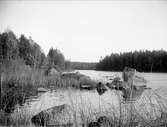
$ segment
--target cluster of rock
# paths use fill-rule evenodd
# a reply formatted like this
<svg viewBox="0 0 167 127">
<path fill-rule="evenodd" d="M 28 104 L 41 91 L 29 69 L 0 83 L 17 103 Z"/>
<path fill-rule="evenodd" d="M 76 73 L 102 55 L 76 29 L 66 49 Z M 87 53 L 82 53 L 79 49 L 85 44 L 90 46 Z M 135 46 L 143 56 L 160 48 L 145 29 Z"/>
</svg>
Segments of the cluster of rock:
<svg viewBox="0 0 167 127">
<path fill-rule="evenodd" d="M 78 72 L 73 72 L 61 73 L 54 68 L 49 68 L 46 72 L 47 75 L 53 75 L 60 76 L 62 80 L 63 79 L 66 79 L 75 80 L 78 82 L 77 86 L 75 84 L 74 87 L 78 87 L 78 88 L 82 89 L 91 90 L 96 88 L 99 95 L 101 95 L 107 91 L 107 89 L 106 87 L 110 88 L 112 90 L 118 90 L 122 91 L 123 95 L 123 98 L 126 100 L 130 100 L 130 98 L 137 99 L 135 98 L 140 97 L 143 92 L 146 88 L 146 81 L 144 78 L 137 75 L 137 71 L 135 69 L 127 67 L 125 67 L 122 74 L 122 81 L 120 77 L 115 77 L 111 83 L 106 83 L 104 86 L 104 84 L 100 82 L 98 83 L 90 78 L 89 76 L 84 76 L 86 75 L 81 74 Z"/>
<path fill-rule="evenodd" d="M 42 126 L 42 127 L 46 126 L 50 126 L 65 127 L 72 127 L 74 123 L 73 112 L 69 105 L 65 104 L 63 105 L 57 106 L 50 108 L 46 110 L 41 111 L 41 112 L 34 116 L 33 116 L 31 120 L 34 125 L 37 126 Z M 89 125 L 86 126 L 91 127 L 113 127 L 112 122 L 111 124 L 111 120 L 105 116 L 101 116 L 96 120 L 98 121 L 93 121 L 87 124 Z"/>
<path fill-rule="evenodd" d="M 123 79 L 122 81 L 120 77 L 115 77 L 111 83 L 106 83 L 105 85 L 101 83 L 98 84 L 96 88 L 97 88 L 97 93 L 98 91 L 99 95 L 102 95 L 106 90 L 107 92 L 107 90 L 106 86 L 112 90 L 117 90 L 122 91 L 123 95 L 122 93 L 124 100 L 125 98 L 125 101 L 131 100 L 135 100 L 142 95 L 143 92 L 146 88 L 147 90 L 146 81 L 144 78 L 137 75 L 137 71 L 135 69 L 127 67 L 126 66 L 122 74 L 122 79 Z"/>
<path fill-rule="evenodd" d="M 125 68 L 123 72 L 123 77 L 122 75 L 123 80 L 120 80 L 122 79 L 118 77 L 114 78 L 112 82 L 104 85 L 103 83 L 99 82 L 100 83 L 92 82 L 92 81 L 90 78 L 90 77 L 83 75 L 79 73 L 65 73 L 61 74 L 61 78 L 68 79 L 66 78 L 75 79 L 81 81 L 80 84 L 79 83 L 81 89 L 91 89 L 93 85 L 93 88 L 97 88 L 96 89 L 100 96 L 101 95 L 103 94 L 108 90 L 107 87 L 111 89 L 112 90 L 118 90 L 122 91 L 124 100 L 126 101 L 129 100 L 133 98 L 140 97 L 142 93 L 146 88 L 146 85 L 142 85 L 146 83 L 146 80 L 143 78 L 137 75 L 136 74 L 136 70 L 131 68 Z M 31 121 L 37 126 L 45 126 L 47 125 L 52 126 L 50 125 L 59 126 L 69 126 L 69 127 L 73 125 L 74 120 L 73 115 L 74 117 L 73 112 L 69 105 L 65 104 L 63 105 L 57 106 L 44 110 L 37 114 L 32 117 Z M 102 127 L 105 125 L 111 127 L 113 126 L 109 119 L 105 116 L 102 116 L 98 118 L 97 121 L 91 122 L 88 125 L 88 127 Z"/>
<path fill-rule="evenodd" d="M 46 76 L 50 76 L 64 80 L 70 80 L 68 81 L 72 80 L 71 81 L 73 80 L 75 82 L 76 80 L 78 84 L 72 84 L 72 87 L 76 87 L 82 89 L 91 90 L 96 88 L 96 86 L 97 82 L 94 80 L 93 80 L 88 76 L 81 74 L 78 72 L 61 72 L 60 70 L 53 67 L 48 67 L 50 68 L 46 69 L 45 74 Z"/>
</svg>

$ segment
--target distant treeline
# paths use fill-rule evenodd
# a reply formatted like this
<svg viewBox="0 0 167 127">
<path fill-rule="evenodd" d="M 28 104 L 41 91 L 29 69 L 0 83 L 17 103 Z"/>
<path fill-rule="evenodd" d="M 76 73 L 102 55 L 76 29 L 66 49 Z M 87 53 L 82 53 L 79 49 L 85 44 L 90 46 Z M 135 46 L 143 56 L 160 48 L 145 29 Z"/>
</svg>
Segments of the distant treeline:
<svg viewBox="0 0 167 127">
<path fill-rule="evenodd" d="M 107 56 L 99 61 L 100 62 L 96 65 L 96 69 L 98 70 L 115 71 L 122 71 L 125 66 L 126 66 L 130 67 L 135 68 L 139 71 L 143 72 L 167 72 L 167 51 L 163 50 L 159 50 L 149 51 L 145 50 L 147 51 L 137 51 L 133 52 L 119 53 L 121 54 L 115 53 L 110 54 L 112 55 Z"/>
<path fill-rule="evenodd" d="M 97 63 L 83 62 L 71 62 L 71 67 L 72 69 L 85 70 L 94 70 L 96 66 Z"/>
<path fill-rule="evenodd" d="M 46 57 L 41 47 L 37 44 L 37 43 L 33 41 L 31 37 L 28 38 L 23 35 L 23 33 L 18 39 L 16 36 L 11 30 L 6 30 L 6 31 L 0 34 L 0 62 L 1 64 L 4 62 L 12 60 L 18 61 L 22 61 L 26 64 L 24 65 L 28 65 L 31 67 L 36 68 L 51 67 L 56 67 L 60 69 L 65 69 L 70 67 L 70 62 L 65 60 L 64 55 L 57 49 L 50 48 L 49 52 Z"/>
</svg>

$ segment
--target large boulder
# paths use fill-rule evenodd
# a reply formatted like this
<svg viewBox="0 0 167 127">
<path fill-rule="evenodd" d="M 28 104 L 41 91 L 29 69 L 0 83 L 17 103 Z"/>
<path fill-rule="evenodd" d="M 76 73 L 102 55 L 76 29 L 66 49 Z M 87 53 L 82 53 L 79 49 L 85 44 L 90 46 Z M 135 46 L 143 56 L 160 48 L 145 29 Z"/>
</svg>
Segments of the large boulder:
<svg viewBox="0 0 167 127">
<path fill-rule="evenodd" d="M 123 82 L 120 77 L 115 77 L 111 83 L 108 83 L 105 85 L 111 89 L 118 90 L 122 91 L 123 94 L 122 95 L 125 101 L 129 100 L 127 101 L 135 100 L 141 97 L 141 96 L 145 89 L 147 89 L 146 83 L 147 83 L 145 79 L 141 76 L 139 72 L 135 71 L 137 70 L 129 67 L 125 67 L 123 71 L 122 76 Z"/>
<path fill-rule="evenodd" d="M 71 81 L 71 84 L 74 84 L 74 87 L 82 89 L 85 89 L 90 90 L 95 88 L 96 86 L 96 81 L 92 80 L 89 76 L 84 75 L 77 72 L 65 72 L 67 73 L 63 73 L 61 76 L 62 79 L 64 80 Z"/>
<path fill-rule="evenodd" d="M 146 86 L 147 81 L 146 81 L 144 77 L 141 76 L 139 72 L 135 71 L 137 70 L 132 68 L 126 67 L 125 67 L 122 74 L 123 74 L 123 81 L 126 82 L 127 82 L 127 84 L 129 87 L 134 86 Z"/>
<path fill-rule="evenodd" d="M 97 82 L 91 79 L 91 78 L 87 76 L 84 76 L 80 77 L 80 81 L 79 79 L 80 84 L 80 88 L 83 89 L 91 90 L 95 88 L 97 83 Z"/>
<path fill-rule="evenodd" d="M 33 116 L 31 120 L 34 125 L 37 126 L 62 126 L 66 125 L 71 126 L 73 121 L 73 112 L 70 106 L 66 104 L 62 104 L 64 105 L 57 106 L 44 110 L 37 114 L 38 115 Z"/>
<path fill-rule="evenodd" d="M 125 67 L 123 71 L 123 75 L 121 76 L 123 76 L 123 80 L 126 82 L 130 82 L 133 78 L 136 72 L 136 69 L 131 68 L 129 67 Z"/>
<path fill-rule="evenodd" d="M 143 78 L 145 77 L 140 76 L 140 73 L 136 71 L 137 70 L 132 68 L 126 67 L 125 66 L 123 73 L 123 87 L 124 87 L 123 91 L 123 95 L 125 100 L 135 100 L 139 98 L 142 94 L 146 88 L 147 87 L 146 84 L 147 83 L 145 79 Z"/>
</svg>

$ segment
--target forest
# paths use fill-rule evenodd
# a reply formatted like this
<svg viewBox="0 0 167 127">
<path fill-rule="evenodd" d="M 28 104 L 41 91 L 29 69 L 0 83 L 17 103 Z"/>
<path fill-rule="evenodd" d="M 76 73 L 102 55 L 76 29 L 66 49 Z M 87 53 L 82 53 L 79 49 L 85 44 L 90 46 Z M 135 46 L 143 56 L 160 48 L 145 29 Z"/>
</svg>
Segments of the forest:
<svg viewBox="0 0 167 127">
<path fill-rule="evenodd" d="M 95 63 L 91 62 L 71 62 L 70 64 L 72 69 L 85 70 L 95 70 L 95 68 L 97 63 L 93 62 Z"/>
<path fill-rule="evenodd" d="M 125 66 L 131 67 L 136 69 L 137 70 L 141 72 L 167 72 L 167 51 L 160 49 L 162 50 L 152 50 L 154 51 L 143 50 L 131 52 L 119 53 L 113 53 L 110 55 L 106 56 L 100 60 L 98 64 L 96 66 L 96 70 L 114 71 L 122 71 Z"/>
<path fill-rule="evenodd" d="M 11 30 L 6 30 L 6 31 L 0 34 L 0 62 L 1 64 L 6 63 L 13 61 L 17 61 L 19 63 L 20 61 L 26 65 L 30 66 L 32 68 L 40 68 L 55 67 L 61 70 L 62 70 L 66 69 L 70 67 L 70 62 L 66 60 L 65 59 L 63 54 L 58 49 L 54 49 L 51 47 L 46 57 L 40 46 L 30 37 L 28 38 L 24 35 L 22 33 L 18 39 L 16 36 Z"/>
<path fill-rule="evenodd" d="M 32 68 L 38 68 L 45 69 L 49 67 L 54 67 L 59 70 L 79 69 L 90 70 L 95 70 L 116 71 L 122 71 L 125 66 L 131 67 L 136 69 L 141 72 L 167 72 L 167 51 L 163 50 L 164 49 L 158 50 L 149 51 L 147 50 L 143 50 L 131 52 L 117 53 L 111 53 L 111 55 L 106 56 L 100 60 L 99 61 L 98 63 L 82 62 L 73 62 L 66 60 L 64 56 L 59 49 L 54 49 L 51 47 L 47 55 L 46 56 L 44 52 L 41 48 L 31 37 L 27 38 L 23 33 L 18 39 L 16 36 L 11 30 L 6 30 L 5 32 L 1 33 L 0 34 L 0 63 L 2 64 L 8 62 L 12 60 L 20 62 L 20 61 L 26 65 L 30 66 Z"/>
</svg>

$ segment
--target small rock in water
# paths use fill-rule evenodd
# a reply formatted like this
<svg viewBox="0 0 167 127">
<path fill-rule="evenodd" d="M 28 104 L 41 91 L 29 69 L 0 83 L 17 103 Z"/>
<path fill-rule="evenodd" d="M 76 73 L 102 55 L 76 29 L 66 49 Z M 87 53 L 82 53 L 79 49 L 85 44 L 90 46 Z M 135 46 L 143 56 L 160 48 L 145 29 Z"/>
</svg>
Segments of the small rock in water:
<svg viewBox="0 0 167 127">
<path fill-rule="evenodd" d="M 101 127 L 99 123 L 97 122 L 90 122 L 88 126 L 89 127 Z"/>
<path fill-rule="evenodd" d="M 104 86 L 105 85 L 100 82 L 98 83 L 96 88 L 99 95 L 101 95 L 107 91 L 106 87 Z"/>
</svg>

